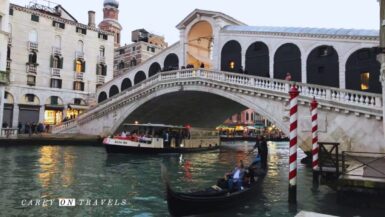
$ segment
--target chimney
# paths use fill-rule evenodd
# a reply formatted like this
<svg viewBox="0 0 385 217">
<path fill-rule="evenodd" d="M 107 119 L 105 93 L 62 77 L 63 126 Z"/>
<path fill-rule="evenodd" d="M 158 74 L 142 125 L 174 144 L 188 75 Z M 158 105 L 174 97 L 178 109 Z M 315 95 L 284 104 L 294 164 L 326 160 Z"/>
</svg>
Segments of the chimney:
<svg viewBox="0 0 385 217">
<path fill-rule="evenodd" d="M 93 27 L 97 26 L 95 24 L 95 11 L 88 11 L 88 25 L 89 27 Z"/>
</svg>

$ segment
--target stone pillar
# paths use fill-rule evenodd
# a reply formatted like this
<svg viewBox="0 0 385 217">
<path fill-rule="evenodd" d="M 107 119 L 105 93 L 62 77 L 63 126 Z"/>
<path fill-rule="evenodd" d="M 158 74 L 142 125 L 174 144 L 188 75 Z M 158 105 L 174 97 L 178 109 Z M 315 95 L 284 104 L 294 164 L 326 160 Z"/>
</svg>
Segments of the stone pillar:
<svg viewBox="0 0 385 217">
<path fill-rule="evenodd" d="M 64 119 L 67 115 L 67 113 L 68 105 L 65 105 L 63 109 L 63 114 L 62 112 L 63 115 L 62 116 L 63 121 Z"/>
<path fill-rule="evenodd" d="M 17 127 L 19 122 L 19 106 L 18 104 L 14 104 L 13 111 L 13 127 Z M 21 123 L 24 124 L 26 123 Z"/>
<path fill-rule="evenodd" d="M 346 66 L 345 68 L 346 62 L 348 60 L 344 59 L 339 59 L 339 88 L 344 89 L 346 89 L 346 79 L 345 81 L 346 75 Z"/>
<path fill-rule="evenodd" d="M 273 52 L 270 51 L 269 56 L 269 72 L 270 78 L 274 78 L 274 59 L 275 51 Z"/>
<path fill-rule="evenodd" d="M 181 60 L 180 67 L 182 66 L 186 66 L 188 63 L 188 57 L 187 53 L 188 49 L 188 39 L 185 38 L 185 29 L 181 29 L 180 32 L 180 45 L 182 49 L 181 50 Z"/>
<path fill-rule="evenodd" d="M 45 106 L 43 105 L 40 106 L 39 115 L 39 122 L 45 123 L 44 122 L 44 118 L 45 110 Z"/>
<path fill-rule="evenodd" d="M 241 57 L 241 64 L 243 65 L 241 65 L 244 71 L 246 68 L 246 55 L 247 47 L 243 45 L 242 44 Z"/>
<path fill-rule="evenodd" d="M 302 83 L 307 83 L 307 52 L 306 54 L 303 50 L 303 52 L 301 52 L 301 75 Z"/>
</svg>

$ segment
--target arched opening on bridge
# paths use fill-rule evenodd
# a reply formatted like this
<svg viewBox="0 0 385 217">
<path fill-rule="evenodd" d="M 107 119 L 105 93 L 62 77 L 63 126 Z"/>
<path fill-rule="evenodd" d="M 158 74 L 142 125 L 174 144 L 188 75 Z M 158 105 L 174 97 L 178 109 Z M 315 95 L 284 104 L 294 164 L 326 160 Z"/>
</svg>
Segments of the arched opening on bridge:
<svg viewBox="0 0 385 217">
<path fill-rule="evenodd" d="M 142 71 L 138 71 L 135 76 L 134 81 L 134 83 L 135 85 L 145 80 L 146 78 L 146 74 Z"/>
<path fill-rule="evenodd" d="M 301 70 L 301 53 L 299 47 L 294 44 L 290 43 L 286 43 L 279 47 L 274 56 L 274 78 L 279 79 L 285 79 L 287 73 L 290 73 L 291 77 L 291 80 L 294 81 L 300 82 L 302 81 Z"/>
<path fill-rule="evenodd" d="M 104 91 L 100 93 L 98 97 L 98 103 L 100 103 L 106 100 L 107 98 L 107 96 L 106 91 L 105 93 Z"/>
<path fill-rule="evenodd" d="M 307 83 L 314 84 L 329 86 L 334 87 L 339 87 L 339 65 L 338 54 L 334 47 L 323 45 L 325 46 L 320 46 L 312 50 L 308 57 L 307 62 Z"/>
<path fill-rule="evenodd" d="M 169 53 L 171 54 L 168 54 L 164 61 L 164 71 L 168 71 L 175 70 L 179 69 L 179 60 L 177 55 L 173 53 Z"/>
<path fill-rule="evenodd" d="M 346 89 L 356 90 L 377 93 L 381 93 L 382 91 L 381 84 L 379 78 L 380 74 L 380 70 L 381 64 L 377 61 L 376 56 L 374 49 L 367 48 L 363 48 L 354 52 L 348 59 L 346 65 Z"/>
<path fill-rule="evenodd" d="M 113 97 L 113 96 L 118 94 L 119 92 L 119 88 L 115 85 L 111 86 L 111 87 L 109 91 L 109 97 Z"/>
<path fill-rule="evenodd" d="M 204 68 L 211 68 L 212 64 L 212 59 L 213 37 L 213 31 L 210 23 L 206 21 L 201 21 L 194 24 L 188 34 L 188 47 L 187 56 L 188 58 L 187 63 L 193 65 L 197 68 L 198 67 L 204 66 Z"/>
<path fill-rule="evenodd" d="M 239 72 L 242 67 L 242 61 L 241 46 L 239 42 L 234 40 L 231 40 L 226 43 L 223 47 L 221 53 L 221 70 L 224 71 L 235 72 Z"/>
<path fill-rule="evenodd" d="M 269 52 L 268 48 L 266 44 L 262 42 L 255 42 L 249 46 L 246 52 L 246 65 L 245 69 L 248 74 L 253 75 L 265 77 L 269 77 Z"/>
<path fill-rule="evenodd" d="M 130 88 L 131 86 L 132 88 L 132 83 L 130 79 L 129 78 L 125 78 L 122 82 L 121 87 L 121 91 L 123 91 Z"/>
<path fill-rule="evenodd" d="M 152 63 L 149 69 L 149 77 L 151 77 L 155 75 L 159 72 L 161 71 L 161 67 L 159 63 L 155 62 L 153 63 Z"/>
</svg>

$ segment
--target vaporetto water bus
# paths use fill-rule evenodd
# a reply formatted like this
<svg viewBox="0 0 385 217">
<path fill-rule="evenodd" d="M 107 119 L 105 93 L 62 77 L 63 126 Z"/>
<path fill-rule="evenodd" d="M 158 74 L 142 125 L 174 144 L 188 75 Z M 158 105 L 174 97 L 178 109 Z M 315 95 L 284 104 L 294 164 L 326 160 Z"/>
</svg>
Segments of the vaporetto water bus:
<svg viewBox="0 0 385 217">
<path fill-rule="evenodd" d="M 103 142 L 108 153 L 185 153 L 207 151 L 218 149 L 220 145 L 220 141 L 218 133 L 215 131 L 200 130 L 194 129 L 189 126 L 179 126 L 160 124 L 153 124 L 150 123 L 146 124 L 124 124 L 121 133 L 118 135 L 105 138 Z"/>
</svg>

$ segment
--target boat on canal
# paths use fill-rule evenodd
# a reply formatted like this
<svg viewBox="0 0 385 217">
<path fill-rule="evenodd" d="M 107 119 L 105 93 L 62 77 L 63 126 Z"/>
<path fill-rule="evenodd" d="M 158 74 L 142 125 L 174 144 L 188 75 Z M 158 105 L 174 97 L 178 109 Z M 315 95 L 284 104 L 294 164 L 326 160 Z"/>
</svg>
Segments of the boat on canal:
<svg viewBox="0 0 385 217">
<path fill-rule="evenodd" d="M 221 188 L 216 185 L 202 190 L 190 192 L 175 192 L 171 187 L 167 177 L 162 177 L 166 183 L 166 191 L 168 207 L 169 211 L 172 216 L 185 216 L 201 214 L 222 211 L 223 209 L 234 208 L 251 199 L 257 195 L 261 185 L 263 179 L 266 173 L 263 171 L 256 171 L 253 182 L 246 186 L 241 190 L 234 191 L 230 191 L 226 188 Z M 164 173 L 162 170 L 162 176 L 165 176 Z"/>
<path fill-rule="evenodd" d="M 190 127 L 186 127 L 161 124 L 153 124 L 149 123 L 147 124 L 124 124 L 122 134 L 118 136 L 104 138 L 103 143 L 108 153 L 147 153 L 151 154 L 160 153 L 187 153 L 207 151 L 218 149 L 220 145 L 219 136 L 212 132 L 204 131 L 194 131 L 192 132 Z"/>
</svg>

